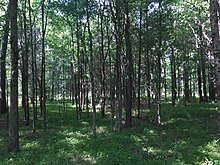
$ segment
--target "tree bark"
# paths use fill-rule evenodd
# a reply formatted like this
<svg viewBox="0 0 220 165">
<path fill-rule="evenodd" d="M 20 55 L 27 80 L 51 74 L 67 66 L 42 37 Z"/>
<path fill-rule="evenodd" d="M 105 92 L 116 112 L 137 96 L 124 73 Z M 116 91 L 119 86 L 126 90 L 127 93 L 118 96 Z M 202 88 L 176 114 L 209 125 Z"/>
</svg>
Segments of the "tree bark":
<svg viewBox="0 0 220 165">
<path fill-rule="evenodd" d="M 36 116 L 35 99 L 35 91 L 36 93 L 35 84 L 35 63 L 34 65 L 35 61 L 34 53 L 33 40 L 33 33 L 32 16 L 32 9 L 30 0 L 28 0 L 29 15 L 30 23 L 30 40 L 31 56 L 31 89 L 32 93 L 31 96 L 32 112 L 32 129 L 34 133 L 36 130 Z"/>
<path fill-rule="evenodd" d="M 217 78 L 216 82 L 217 92 L 217 101 L 218 105 L 217 120 L 219 135 L 220 138 L 220 52 L 219 33 L 219 28 L 218 23 L 219 25 L 218 14 L 219 14 L 218 11 L 217 6 L 219 6 L 218 0 L 210 0 L 210 19 L 211 27 L 212 45 L 212 53 L 215 59 L 214 63 L 215 67 L 216 74 Z"/>
<path fill-rule="evenodd" d="M 141 96 L 140 98 L 141 90 L 141 62 L 142 58 L 141 60 L 142 46 L 142 3 L 141 1 L 140 13 L 140 17 L 139 21 L 140 19 L 139 32 L 139 47 L 138 62 L 138 105 L 137 103 L 138 107 L 137 105 L 138 111 L 137 118 L 140 118 L 140 106 Z"/>
<path fill-rule="evenodd" d="M 92 102 L 93 118 L 93 122 L 92 126 L 93 136 L 96 137 L 96 112 L 95 101 L 94 84 L 93 63 L 93 50 L 92 35 L 90 27 L 90 18 L 89 13 L 90 15 L 89 10 L 89 0 L 87 0 L 87 24 L 89 37 L 89 41 L 90 57 L 90 67 L 89 65 L 90 71 L 91 86 Z"/>
<path fill-rule="evenodd" d="M 41 75 L 41 81 L 40 98 L 40 102 L 41 108 L 43 119 L 43 126 L 45 130 L 47 126 L 46 123 L 46 92 L 45 75 L 45 71 L 46 73 L 45 66 L 45 36 L 46 32 L 47 20 L 46 21 L 45 20 L 45 0 L 42 0 L 41 13 L 42 11 L 42 52 Z M 46 20 L 47 18 L 47 16 L 46 14 Z"/>
<path fill-rule="evenodd" d="M 116 7 L 116 14 L 115 12 L 114 14 L 112 1 L 110 1 L 110 6 L 112 15 L 115 28 L 115 33 L 116 51 L 115 67 L 116 73 L 116 77 L 115 79 L 117 103 L 117 127 L 118 131 L 122 131 L 122 85 L 121 74 L 122 76 L 121 69 L 121 64 L 122 46 L 122 40 L 121 23 L 121 11 L 120 13 L 121 7 L 121 2 L 120 0 L 116 0 L 115 9 Z"/>
<path fill-rule="evenodd" d="M 2 43 L 1 58 L 1 74 L 0 91 L 0 113 L 2 114 L 7 113 L 6 98 L 6 58 L 7 48 L 9 32 L 9 7 L 8 5 L 8 9 L 6 13 L 5 19 L 4 32 Z"/>
<path fill-rule="evenodd" d="M 106 77 L 105 72 L 105 63 L 104 48 L 104 36 L 103 21 L 103 12 L 105 11 L 103 11 L 101 3 L 100 4 L 100 24 L 101 28 L 100 26 L 101 34 L 101 46 L 100 44 L 101 49 L 101 53 L 100 57 L 101 61 L 101 95 L 102 99 L 101 108 L 101 116 L 104 117 L 105 117 L 105 104 L 106 100 L 105 81 Z M 105 7 L 104 5 L 103 8 Z"/>
<path fill-rule="evenodd" d="M 175 68 L 176 70 L 175 65 L 176 67 L 175 59 L 175 55 L 174 48 L 172 45 L 171 50 L 171 77 L 172 81 L 171 79 L 172 83 L 172 103 L 173 107 L 175 106 L 176 102 L 176 72 Z"/>
<path fill-rule="evenodd" d="M 9 151 L 19 151 L 19 134 L 18 129 L 19 131 L 18 122 L 18 117 L 19 119 L 18 112 L 18 54 L 19 56 L 18 49 L 18 34 L 17 15 L 17 0 L 10 0 L 10 9 L 11 29 L 11 39 L 10 37 L 11 45 L 11 69 L 10 88 L 10 102 L 9 121 Z"/>
<path fill-rule="evenodd" d="M 161 123 L 161 117 L 160 113 L 161 109 L 161 65 L 162 49 L 162 0 L 159 0 L 159 27 L 158 31 L 159 35 L 159 48 L 158 48 L 159 50 L 157 58 L 157 91 L 156 96 L 157 104 L 157 108 L 156 121 L 158 127 Z"/>
<path fill-rule="evenodd" d="M 23 10 L 23 14 L 24 36 L 24 50 L 22 54 L 22 104 L 24 111 L 24 118 L 26 126 L 30 125 L 29 124 L 29 105 L 28 88 L 28 44 L 27 31 L 27 27 L 26 10 L 27 6 L 26 8 L 27 1 L 25 0 L 24 3 Z"/>
<path fill-rule="evenodd" d="M 127 127 L 131 127 L 132 123 L 132 94 L 133 84 L 132 75 L 133 71 L 132 66 L 133 68 L 132 57 L 131 45 L 130 36 L 130 26 L 129 9 L 128 2 L 129 1 L 125 0 L 124 4 L 125 8 L 125 31 L 126 49 L 126 76 L 126 108 L 126 115 L 125 126 Z"/>
</svg>

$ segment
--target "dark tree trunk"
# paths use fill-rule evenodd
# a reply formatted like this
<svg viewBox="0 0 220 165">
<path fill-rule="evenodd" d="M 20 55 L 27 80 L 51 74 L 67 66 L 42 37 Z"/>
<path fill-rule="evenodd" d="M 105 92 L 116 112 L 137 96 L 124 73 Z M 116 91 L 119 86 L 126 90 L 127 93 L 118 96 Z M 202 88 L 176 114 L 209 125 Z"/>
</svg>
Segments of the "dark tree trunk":
<svg viewBox="0 0 220 165">
<path fill-rule="evenodd" d="M 188 60 L 189 62 L 188 55 L 186 49 L 186 42 L 184 45 L 184 62 L 183 66 L 184 70 L 183 76 L 184 74 L 184 105 L 186 106 L 189 101 L 189 69 Z"/>
<path fill-rule="evenodd" d="M 46 26 L 47 20 L 45 22 L 45 3 L 44 5 L 45 0 L 42 0 L 42 4 L 41 8 L 42 12 L 42 55 L 41 72 L 41 80 L 40 99 L 40 103 L 43 119 L 43 124 L 45 130 L 47 126 L 46 125 L 46 92 L 45 75 L 45 42 Z M 47 15 L 46 18 L 47 19 Z"/>
<path fill-rule="evenodd" d="M 198 60 L 197 72 L 198 80 L 198 87 L 199 99 L 201 103 L 203 101 L 202 92 L 202 84 L 201 71 L 200 61 Z"/>
<path fill-rule="evenodd" d="M 122 46 L 122 40 L 121 23 L 121 11 L 120 13 L 121 7 L 121 2 L 120 0 L 116 0 L 115 9 L 116 7 L 116 14 L 115 12 L 114 14 L 112 1 L 110 1 L 110 7 L 112 15 L 115 28 L 115 34 L 116 50 L 116 54 L 115 65 L 116 75 L 115 82 L 116 88 L 117 106 L 117 127 L 118 131 L 122 131 L 122 85 L 121 74 L 122 76 L 121 68 L 121 64 Z"/>
<path fill-rule="evenodd" d="M 29 124 L 29 105 L 28 88 L 28 44 L 27 31 L 27 27 L 26 10 L 26 4 L 27 4 L 26 0 L 24 2 L 23 11 L 24 33 L 24 50 L 22 54 L 22 104 L 24 111 L 24 118 L 26 126 L 30 125 Z"/>
<path fill-rule="evenodd" d="M 32 11 L 31 4 L 30 0 L 28 0 L 29 13 L 30 25 L 30 40 L 31 56 L 31 76 L 32 74 L 31 81 L 31 89 L 32 93 L 31 96 L 32 112 L 33 118 L 32 125 L 32 129 L 34 133 L 36 130 L 36 116 L 35 99 L 35 91 L 36 93 L 35 88 L 35 63 L 34 65 L 35 61 L 34 55 L 33 40 L 33 33 L 32 18 L 32 14 L 31 9 Z"/>
<path fill-rule="evenodd" d="M 94 83 L 93 62 L 93 50 L 92 35 L 90 27 L 90 18 L 89 13 L 90 15 L 89 10 L 89 0 L 87 0 L 87 19 L 89 39 L 89 43 L 90 57 L 90 67 L 89 65 L 90 71 L 91 86 L 92 102 L 93 118 L 93 122 L 92 126 L 93 136 L 96 137 L 96 114 L 95 99 L 95 95 L 94 88 L 95 84 Z"/>
<path fill-rule="evenodd" d="M 129 9 L 128 2 L 129 1 L 125 0 L 124 4 L 125 6 L 125 31 L 126 49 L 126 76 L 126 108 L 126 115 L 125 126 L 127 127 L 131 127 L 132 123 L 132 94 L 133 84 L 132 75 L 133 71 L 132 67 L 133 67 L 131 48 L 130 33 L 130 26 Z"/>
<path fill-rule="evenodd" d="M 76 97 L 77 101 L 76 99 L 77 107 L 77 120 L 80 120 L 81 118 L 81 99 L 80 95 L 81 89 L 81 69 L 80 54 L 80 30 L 79 21 L 77 18 L 76 24 L 77 28 L 76 26 L 77 30 L 77 65 L 78 69 L 76 77 Z"/>
<path fill-rule="evenodd" d="M 203 43 L 202 35 L 203 37 L 202 29 L 202 25 L 199 25 L 199 38 L 200 42 L 199 43 L 200 54 L 200 58 L 201 74 L 202 74 L 201 77 L 202 81 L 201 79 L 203 86 L 203 91 L 204 97 L 202 101 L 207 102 L 208 100 L 207 96 L 206 83 L 206 72 L 205 68 L 206 70 L 205 61 Z"/>
<path fill-rule="evenodd" d="M 18 49 L 18 35 L 17 16 L 17 0 L 10 0 L 10 9 L 11 29 L 11 39 L 10 37 L 11 43 L 11 70 L 10 89 L 10 102 L 9 121 L 9 151 L 19 151 L 19 134 L 18 129 L 19 131 L 18 122 L 18 117 L 19 119 L 18 112 L 18 54 L 19 56 Z"/>
<path fill-rule="evenodd" d="M 141 62 L 142 58 L 141 60 L 142 46 L 142 1 L 141 3 L 140 13 L 140 17 L 139 21 L 140 20 L 139 35 L 139 47 L 138 62 L 138 105 L 137 103 L 138 112 L 137 117 L 140 118 L 140 106 L 141 96 L 140 98 L 141 92 Z"/>
<path fill-rule="evenodd" d="M 1 67 L 1 73 L 0 92 L 0 113 L 2 114 L 7 113 L 6 98 L 6 60 L 7 48 L 9 32 L 9 6 L 8 9 L 6 13 L 5 23 L 4 28 L 4 33 L 2 42 L 1 59 L 1 63 L 0 61 Z"/>
<path fill-rule="evenodd" d="M 171 77 L 172 81 L 171 79 L 172 83 L 172 105 L 175 106 L 176 98 L 176 70 L 175 65 L 176 67 L 175 58 L 175 54 L 174 49 L 175 48 L 171 47 Z"/>
<path fill-rule="evenodd" d="M 217 77 L 216 85 L 217 89 L 217 96 L 218 110 L 217 117 L 219 136 L 220 138 L 220 63 L 219 65 L 220 57 L 220 52 L 219 33 L 219 24 L 218 15 L 219 15 L 218 11 L 217 6 L 219 6 L 219 4 L 218 0 L 210 0 L 210 18 L 211 26 L 212 44 L 212 53 L 215 58 L 215 64 L 214 62 L 215 68 L 215 69 Z"/>
<path fill-rule="evenodd" d="M 212 65 L 213 64 L 209 64 L 209 74 L 208 79 L 209 77 L 208 81 L 209 79 L 209 101 L 215 101 L 215 100 L 216 96 L 215 98 L 216 93 L 215 86 L 215 76 L 214 69 Z"/>
<path fill-rule="evenodd" d="M 167 80 L 166 75 L 167 77 L 166 68 L 166 62 L 164 59 L 164 68 L 163 66 L 164 72 L 164 78 L 163 82 L 164 88 L 165 99 L 167 102 L 167 82 L 166 78 Z"/>
<path fill-rule="evenodd" d="M 101 20 L 100 24 L 101 28 L 100 26 L 101 34 L 101 57 L 100 55 L 101 59 L 101 95 L 102 99 L 101 108 L 101 116 L 104 117 L 105 115 L 105 104 L 106 100 L 105 81 L 106 77 L 105 72 L 105 63 L 104 48 L 104 37 L 103 22 L 103 14 L 104 10 L 103 12 L 102 9 L 103 11 L 102 6 L 100 2 L 100 22 Z M 104 5 L 103 8 L 105 7 Z"/>
</svg>

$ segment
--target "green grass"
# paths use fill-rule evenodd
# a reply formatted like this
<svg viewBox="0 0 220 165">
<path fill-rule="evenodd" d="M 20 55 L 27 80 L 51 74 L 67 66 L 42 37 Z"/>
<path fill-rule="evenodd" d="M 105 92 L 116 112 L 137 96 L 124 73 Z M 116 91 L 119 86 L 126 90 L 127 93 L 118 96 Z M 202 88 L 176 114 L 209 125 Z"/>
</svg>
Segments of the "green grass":
<svg viewBox="0 0 220 165">
<path fill-rule="evenodd" d="M 74 164 L 91 164 L 110 165 L 121 164 L 127 165 L 132 164 L 142 165 L 168 164 L 166 165 L 193 164 L 220 164 L 220 149 L 217 135 L 216 112 L 216 106 L 213 104 L 191 104 L 186 107 L 179 105 L 174 108 L 169 104 L 162 104 L 162 126 L 158 127 L 151 123 L 147 122 L 146 118 L 139 119 L 133 119 L 133 128 L 129 129 L 124 129 L 123 132 L 112 131 L 110 125 L 110 119 L 108 116 L 102 120 L 98 114 L 97 119 L 97 138 L 91 137 L 91 119 L 86 117 L 86 112 L 80 122 L 76 121 L 74 108 L 70 107 L 62 111 L 59 117 L 59 106 L 50 104 L 48 107 L 48 129 L 44 132 L 38 119 L 38 129 L 36 133 L 32 133 L 30 128 L 21 127 L 20 132 L 20 141 L 21 151 L 17 153 L 7 153 L 7 134 L 6 130 L 0 130 L 0 164 L 4 165 L 10 164 L 17 165 L 35 164 L 39 165 L 50 164 L 56 165 L 57 164 L 63 165 Z M 142 110 L 142 115 L 150 117 L 154 116 L 156 110 Z"/>
</svg>

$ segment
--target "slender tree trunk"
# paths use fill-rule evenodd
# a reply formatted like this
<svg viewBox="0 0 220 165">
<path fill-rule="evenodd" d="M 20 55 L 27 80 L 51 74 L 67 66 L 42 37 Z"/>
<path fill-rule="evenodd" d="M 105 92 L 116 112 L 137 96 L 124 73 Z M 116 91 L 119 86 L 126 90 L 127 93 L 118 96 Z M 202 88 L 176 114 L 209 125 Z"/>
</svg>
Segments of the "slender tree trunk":
<svg viewBox="0 0 220 165">
<path fill-rule="evenodd" d="M 113 5 L 111 0 L 110 1 L 110 8 L 112 15 L 114 24 L 115 32 L 116 53 L 115 66 L 116 75 L 115 78 L 116 91 L 117 105 L 117 127 L 118 131 L 122 131 L 122 85 L 121 74 L 122 76 L 121 69 L 121 63 L 122 45 L 122 41 L 121 22 L 121 11 L 120 13 L 121 7 L 121 2 L 120 0 L 116 0 L 115 6 L 116 12 L 114 13 L 113 9 Z"/>
<path fill-rule="evenodd" d="M 137 117 L 140 118 L 140 106 L 141 96 L 140 98 L 141 90 L 141 62 L 142 58 L 141 60 L 142 46 L 142 3 L 141 1 L 140 13 L 140 17 L 139 21 L 140 20 L 139 35 L 139 47 L 138 62 L 138 104 L 137 109 L 138 107 L 138 112 Z"/>
<path fill-rule="evenodd" d="M 210 0 L 210 19 L 211 25 L 212 43 L 212 53 L 215 58 L 215 63 L 214 63 L 216 71 L 217 79 L 216 83 L 217 89 L 217 98 L 218 108 L 217 119 L 219 131 L 219 138 L 220 136 L 220 52 L 219 33 L 219 28 L 218 11 L 217 6 L 219 6 L 219 4 L 218 0 Z"/>
<path fill-rule="evenodd" d="M 101 88 L 101 95 L 102 99 L 101 108 L 101 116 L 104 117 L 105 117 L 105 106 L 106 98 L 105 93 L 106 95 L 105 86 L 105 78 L 106 80 L 105 71 L 105 63 L 104 48 L 104 37 L 103 22 L 103 14 L 104 10 L 103 12 L 102 9 L 103 11 L 102 6 L 100 2 L 100 22 L 101 20 L 100 24 L 101 28 L 100 26 L 101 34 L 101 85 L 102 83 Z M 104 5 L 103 8 L 105 7 Z"/>
<path fill-rule="evenodd" d="M 18 129 L 19 131 L 18 122 L 19 117 L 18 114 L 18 54 L 19 56 L 18 49 L 18 34 L 17 15 L 17 0 L 10 0 L 10 11 L 11 29 L 11 33 L 10 37 L 11 43 L 11 70 L 10 89 L 10 102 L 9 121 L 9 151 L 19 151 L 19 134 Z"/>
<path fill-rule="evenodd" d="M 30 40 L 31 56 L 31 76 L 32 74 L 31 81 L 31 89 L 32 93 L 31 97 L 32 111 L 33 118 L 32 125 L 32 129 L 34 133 L 36 130 L 36 117 L 35 100 L 35 65 L 34 67 L 35 60 L 34 56 L 33 39 L 33 33 L 32 16 L 32 11 L 31 4 L 30 0 L 28 0 L 29 13 L 30 25 Z"/>
<path fill-rule="evenodd" d="M 157 91 L 156 95 L 157 103 L 157 108 L 156 121 L 158 127 L 161 123 L 161 117 L 160 113 L 161 109 L 161 102 L 160 104 L 161 100 L 161 64 L 162 48 L 162 6 L 161 1 L 163 0 L 159 0 L 159 11 L 160 9 L 159 16 L 159 50 L 157 58 Z"/>
<path fill-rule="evenodd" d="M 9 5 L 6 13 L 4 29 L 3 28 L 4 32 L 2 43 L 1 58 L 0 65 L 1 63 L 1 73 L 0 92 L 0 113 L 2 114 L 7 113 L 6 95 L 6 60 L 7 48 L 9 32 Z"/>
<path fill-rule="evenodd" d="M 215 99 L 215 92 L 216 94 L 215 89 L 215 83 L 213 82 L 215 82 L 214 78 L 215 80 L 215 75 L 213 66 L 211 65 L 213 64 L 209 64 L 209 76 L 208 74 L 209 80 L 208 78 L 209 82 L 209 101 L 214 101 Z"/>
<path fill-rule="evenodd" d="M 175 106 L 176 96 L 176 80 L 175 65 L 176 65 L 175 60 L 174 48 L 172 45 L 171 49 L 171 53 L 172 51 L 171 56 L 171 77 L 172 81 L 171 79 L 172 83 L 172 103 L 173 107 Z"/>
<path fill-rule="evenodd" d="M 167 100 L 167 84 L 166 75 L 167 77 L 166 68 L 166 62 L 164 59 L 164 68 L 163 66 L 164 72 L 164 81 L 163 79 L 164 88 L 165 100 Z"/>
<path fill-rule="evenodd" d="M 126 74 L 125 72 L 126 80 L 126 117 L 125 126 L 127 127 L 131 127 L 132 123 L 132 94 L 133 84 L 132 75 L 133 71 L 132 67 L 133 67 L 131 48 L 130 33 L 130 25 L 129 10 L 128 1 L 126 0 L 124 1 L 125 9 L 125 31 L 126 49 Z"/>
<path fill-rule="evenodd" d="M 41 8 L 42 12 L 42 56 L 41 73 L 41 87 L 40 91 L 41 89 L 40 96 L 41 94 L 40 99 L 41 97 L 40 101 L 41 109 L 43 117 L 43 125 L 45 130 L 47 126 L 46 125 L 46 92 L 45 75 L 45 38 L 46 30 L 45 13 L 45 0 L 42 0 L 42 4 Z"/>
<path fill-rule="evenodd" d="M 90 57 L 90 72 L 91 86 L 92 102 L 93 118 L 92 131 L 93 129 L 93 136 L 96 137 L 96 113 L 95 100 L 94 85 L 94 77 L 93 70 L 94 72 L 93 67 L 93 50 L 92 35 L 90 27 L 90 23 L 89 8 L 89 0 L 87 0 L 87 22 L 88 26 L 86 27 L 88 27 L 89 41 Z"/>
<path fill-rule="evenodd" d="M 186 49 L 186 43 L 184 43 L 185 47 L 184 45 L 184 62 L 183 66 L 184 70 L 183 76 L 184 74 L 184 105 L 186 106 L 189 101 L 189 70 L 188 72 L 189 68 L 188 61 L 189 61 L 188 56 Z"/>
<path fill-rule="evenodd" d="M 202 84 L 201 71 L 200 60 L 198 60 L 197 72 L 198 82 L 198 90 L 200 102 L 204 101 L 203 100 L 202 93 Z"/>
<path fill-rule="evenodd" d="M 76 100 L 77 106 L 77 120 L 80 120 L 81 118 L 81 99 L 80 95 L 81 89 L 81 83 L 80 79 L 81 75 L 81 69 L 80 54 L 80 34 L 79 27 L 80 29 L 79 25 L 79 21 L 77 18 L 76 24 L 77 28 L 76 26 L 77 30 L 77 65 L 78 69 L 77 73 L 76 82 L 77 84 L 75 90 L 76 88 L 76 96 L 77 102 Z"/>
<path fill-rule="evenodd" d="M 23 55 L 22 58 L 22 101 L 24 112 L 24 117 L 26 126 L 30 125 L 29 124 L 29 105 L 28 88 L 28 44 L 27 31 L 27 27 L 26 10 L 27 6 L 26 8 L 27 1 L 25 0 L 24 3 L 23 10 L 24 32 L 24 52 L 21 54 Z"/>
<path fill-rule="evenodd" d="M 205 63 L 205 59 L 204 55 L 205 57 L 204 53 L 203 42 L 202 36 L 203 36 L 202 30 L 202 26 L 200 22 L 199 29 L 199 37 L 200 43 L 199 41 L 200 45 L 199 43 L 200 55 L 200 59 L 201 73 L 201 77 L 202 81 L 201 79 L 203 86 L 203 91 L 204 97 L 202 101 L 207 102 L 208 100 L 207 96 L 206 83 L 206 72 L 205 67 L 206 69 Z"/>
</svg>

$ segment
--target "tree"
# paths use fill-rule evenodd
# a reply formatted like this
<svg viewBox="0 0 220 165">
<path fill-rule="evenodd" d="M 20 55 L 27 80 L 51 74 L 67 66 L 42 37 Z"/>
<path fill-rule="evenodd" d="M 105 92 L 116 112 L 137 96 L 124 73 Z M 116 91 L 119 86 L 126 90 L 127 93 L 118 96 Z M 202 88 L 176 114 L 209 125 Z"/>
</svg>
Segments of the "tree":
<svg viewBox="0 0 220 165">
<path fill-rule="evenodd" d="M 45 79 L 46 74 L 45 71 L 46 73 L 45 66 L 46 68 L 45 59 L 45 37 L 47 24 L 47 20 L 48 12 L 46 15 L 46 21 L 45 18 L 45 2 L 46 1 L 42 0 L 41 8 L 42 16 L 42 29 L 41 27 L 42 33 L 42 50 L 41 67 L 41 78 L 40 85 L 41 83 L 40 90 L 40 106 L 43 118 L 43 123 L 45 130 L 46 128 L 46 87 L 45 82 L 46 84 Z"/>
<path fill-rule="evenodd" d="M 218 108 L 217 119 L 219 131 L 219 137 L 220 135 L 220 62 L 220 51 L 219 34 L 219 30 L 218 21 L 219 23 L 218 16 L 219 13 L 218 8 L 219 4 L 218 0 L 210 0 L 210 18 L 211 28 L 212 46 L 212 55 L 214 56 L 215 60 L 214 62 L 217 79 L 216 83 L 217 87 L 217 96 Z"/>
<path fill-rule="evenodd" d="M 34 55 L 33 38 L 33 32 L 32 15 L 32 11 L 31 2 L 32 1 L 28 0 L 28 7 L 30 23 L 30 41 L 31 57 L 31 89 L 32 93 L 31 96 L 32 112 L 33 121 L 32 122 L 32 128 L 34 133 L 36 130 L 36 114 L 35 99 L 35 95 L 36 91 L 35 86 L 36 81 L 35 78 L 35 59 Z"/>
<path fill-rule="evenodd" d="M 129 10 L 128 1 L 126 0 L 124 1 L 125 13 L 125 31 L 126 49 L 126 84 L 126 119 L 125 123 L 126 127 L 131 127 L 132 115 L 132 91 L 133 87 L 132 76 L 133 71 L 132 56 L 131 44 L 130 37 L 130 25 Z"/>
<path fill-rule="evenodd" d="M 1 58 L 1 74 L 0 91 L 0 113 L 3 114 L 7 112 L 6 99 L 6 60 L 7 48 L 9 32 L 9 15 L 10 17 L 8 10 L 9 12 L 9 7 L 8 7 L 5 18 L 4 32 L 2 43 Z"/>
<path fill-rule="evenodd" d="M 93 122 L 92 127 L 93 135 L 95 138 L 96 134 L 96 112 L 95 101 L 94 86 L 94 82 L 93 65 L 93 48 L 92 35 L 90 27 L 90 21 L 89 4 L 89 0 L 87 0 L 87 9 L 86 7 L 87 15 L 87 25 L 89 37 L 89 41 L 90 57 L 90 67 L 89 65 L 90 73 L 91 86 L 92 102 L 93 118 Z"/>
<path fill-rule="evenodd" d="M 121 11 L 120 13 L 121 7 L 121 2 L 120 0 L 116 0 L 116 11 L 114 15 L 112 7 L 111 5 L 112 14 L 115 28 L 115 37 L 116 43 L 115 41 L 116 47 L 116 64 L 115 62 L 116 68 L 116 95 L 118 104 L 117 109 L 118 116 L 117 117 L 117 129 L 120 131 L 122 131 L 122 92 L 121 71 L 121 62 L 122 46 L 122 42 L 121 25 Z"/>
<path fill-rule="evenodd" d="M 138 61 L 138 113 L 137 117 L 140 118 L 140 109 L 141 93 L 141 59 L 142 61 L 141 56 L 143 50 L 142 49 L 142 1 L 139 3 L 141 3 L 140 10 L 140 17 L 139 22 L 140 20 L 139 33 L 139 46 Z"/>
<path fill-rule="evenodd" d="M 17 15 L 17 0 L 10 0 L 10 6 L 9 4 L 10 11 L 11 33 L 10 37 L 11 47 L 11 69 L 10 88 L 10 102 L 9 121 L 9 151 L 19 151 L 19 145 L 18 118 L 18 53 L 19 55 L 18 48 L 18 34 Z"/>
<path fill-rule="evenodd" d="M 29 71 L 28 62 L 28 50 L 29 50 L 27 34 L 27 27 L 26 10 L 27 2 L 26 0 L 24 1 L 23 10 L 23 14 L 24 36 L 24 49 L 22 53 L 22 104 L 24 111 L 24 117 L 27 127 L 29 124 L 29 103 L 28 86 L 28 69 Z"/>
</svg>

